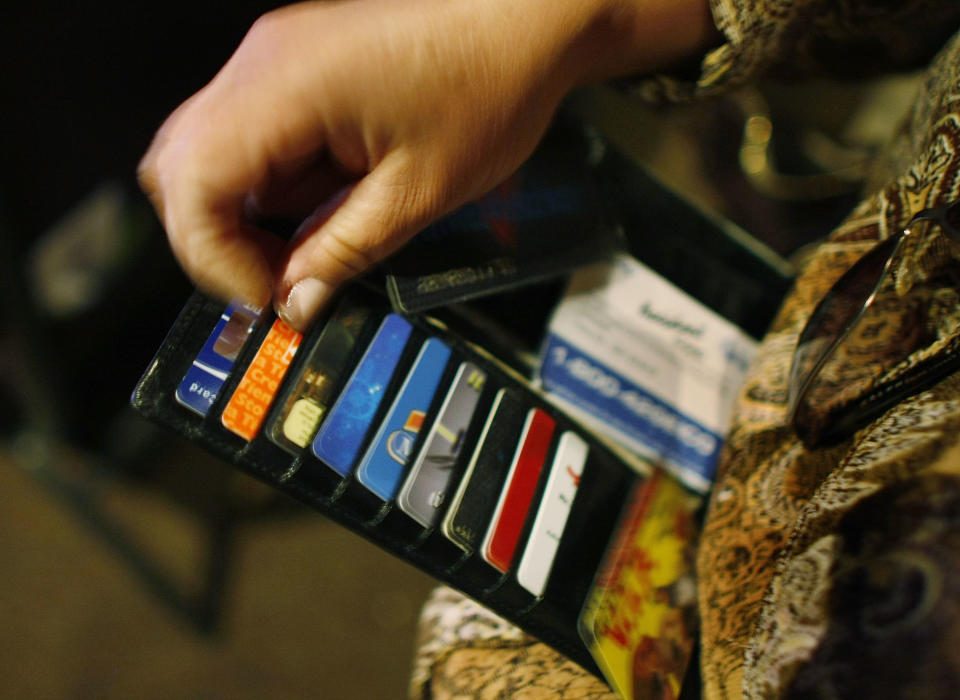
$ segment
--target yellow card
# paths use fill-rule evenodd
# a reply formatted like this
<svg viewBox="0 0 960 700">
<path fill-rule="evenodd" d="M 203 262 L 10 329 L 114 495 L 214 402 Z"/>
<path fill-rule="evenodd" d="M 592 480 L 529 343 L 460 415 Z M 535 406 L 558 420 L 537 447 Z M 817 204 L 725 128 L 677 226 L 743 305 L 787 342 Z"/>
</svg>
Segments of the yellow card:
<svg viewBox="0 0 960 700">
<path fill-rule="evenodd" d="M 652 478 L 641 483 L 635 488 L 579 619 L 580 634 L 610 685 L 625 700 L 677 697 L 694 643 L 696 622 L 696 587 L 694 578 L 695 514 L 700 500 L 666 474 L 657 470 Z"/>
</svg>

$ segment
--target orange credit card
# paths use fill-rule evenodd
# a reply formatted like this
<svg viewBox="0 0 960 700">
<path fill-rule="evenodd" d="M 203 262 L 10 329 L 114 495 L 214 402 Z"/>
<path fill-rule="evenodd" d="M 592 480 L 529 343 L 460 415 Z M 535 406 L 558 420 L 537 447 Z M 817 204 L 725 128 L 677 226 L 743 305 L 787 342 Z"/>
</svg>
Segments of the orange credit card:
<svg viewBox="0 0 960 700">
<path fill-rule="evenodd" d="M 279 319 L 276 319 L 223 411 L 221 418 L 222 423 L 227 429 L 249 441 L 257 434 L 273 399 L 302 339 L 302 335 Z"/>
</svg>

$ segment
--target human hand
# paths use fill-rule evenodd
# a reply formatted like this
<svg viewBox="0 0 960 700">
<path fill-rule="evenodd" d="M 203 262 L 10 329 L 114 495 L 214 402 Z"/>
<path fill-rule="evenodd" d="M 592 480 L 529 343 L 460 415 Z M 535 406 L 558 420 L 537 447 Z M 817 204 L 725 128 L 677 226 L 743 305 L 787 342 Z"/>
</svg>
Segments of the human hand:
<svg viewBox="0 0 960 700">
<path fill-rule="evenodd" d="M 387 256 L 434 219 L 485 193 L 512 173 L 533 150 L 563 95 L 580 82 L 661 64 L 698 48 L 712 28 L 702 0 L 584 0 L 576 2 L 549 0 L 355 0 L 297 4 L 263 16 L 214 79 L 173 113 L 158 132 L 140 167 L 141 182 L 163 220 L 173 251 L 189 275 L 205 289 L 225 299 L 239 298 L 263 306 L 274 300 L 279 315 L 302 331 L 339 285 Z M 256 214 L 308 215 L 290 244 L 255 226 Z M 674 21 L 684 3 L 692 7 L 701 27 Z"/>
</svg>

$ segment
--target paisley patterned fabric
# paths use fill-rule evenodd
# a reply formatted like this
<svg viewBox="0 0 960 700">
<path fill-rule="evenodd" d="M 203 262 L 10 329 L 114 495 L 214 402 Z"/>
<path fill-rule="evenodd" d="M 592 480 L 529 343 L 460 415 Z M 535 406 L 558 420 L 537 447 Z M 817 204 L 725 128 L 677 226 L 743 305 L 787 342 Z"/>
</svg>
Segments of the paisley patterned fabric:
<svg viewBox="0 0 960 700">
<path fill-rule="evenodd" d="M 902 0 L 895 2 L 880 0 L 710 0 L 714 21 L 726 40 L 703 58 L 699 77 L 694 81 L 679 81 L 671 76 L 644 77 L 633 86 L 644 98 L 678 100 L 724 92 L 762 77 L 825 75 L 835 77 L 853 77 L 876 74 L 884 70 L 922 68 L 957 29 L 960 10 L 952 0 Z"/>
<path fill-rule="evenodd" d="M 947 621 L 960 601 L 953 590 L 957 553 L 946 554 L 957 516 L 938 503 L 960 496 L 960 463 L 954 445 L 960 438 L 960 376 L 955 375 L 897 405 L 840 446 L 808 451 L 785 425 L 787 378 L 796 338 L 817 301 L 846 269 L 878 240 L 899 231 L 915 211 L 960 197 L 960 38 L 953 39 L 935 60 L 924 92 L 896 144 L 901 169 L 880 192 L 863 202 L 813 256 L 778 315 L 742 390 L 699 551 L 702 664 L 706 697 L 949 697 L 955 694 L 960 652 Z M 888 371 L 891 378 L 953 351 L 960 340 L 955 288 L 936 289 L 930 306 L 940 305 L 935 341 Z M 935 278 L 953 256 L 943 237 L 932 229 L 912 243 L 896 276 L 902 289 Z M 850 365 L 849 400 L 867 388 L 856 381 L 862 368 Z M 878 507 L 901 508 L 905 511 L 878 516 Z"/>
<path fill-rule="evenodd" d="M 760 348 L 740 394 L 698 551 L 702 691 L 707 698 L 840 697 L 954 697 L 960 684 L 960 373 L 904 400 L 838 446 L 806 449 L 786 423 L 788 376 L 797 337 L 814 307 L 834 282 L 876 242 L 899 232 L 916 211 L 960 198 L 960 35 L 960 4 L 956 0 L 887 2 L 856 0 L 713 0 L 714 17 L 728 41 L 705 57 L 699 82 L 691 84 L 664 77 L 646 80 L 635 88 L 648 97 L 676 99 L 719 92 L 766 74 L 803 73 L 856 74 L 929 62 L 923 89 L 894 142 L 878 162 L 867 197 L 816 251 L 802 272 Z M 552 651 L 456 593 L 442 589 L 426 608 L 411 693 L 414 698 L 612 698 L 608 688 Z M 837 402 L 850 403 L 876 383 L 917 371 L 960 348 L 960 298 L 955 287 L 942 284 L 944 267 L 956 264 L 956 252 L 932 226 L 911 241 L 893 278 L 900 294 L 925 284 L 934 340 L 883 372 L 851 361 L 834 378 Z M 880 333 L 892 337 L 892 326 L 879 323 Z"/>
<path fill-rule="evenodd" d="M 490 611 L 452 589 L 442 587 L 435 590 L 424 607 L 420 622 L 420 634 L 411 680 L 409 697 L 413 700 L 492 700 L 496 698 L 514 698 L 530 700 L 616 700 L 616 696 L 607 685 L 552 649 L 523 632 Z"/>
</svg>

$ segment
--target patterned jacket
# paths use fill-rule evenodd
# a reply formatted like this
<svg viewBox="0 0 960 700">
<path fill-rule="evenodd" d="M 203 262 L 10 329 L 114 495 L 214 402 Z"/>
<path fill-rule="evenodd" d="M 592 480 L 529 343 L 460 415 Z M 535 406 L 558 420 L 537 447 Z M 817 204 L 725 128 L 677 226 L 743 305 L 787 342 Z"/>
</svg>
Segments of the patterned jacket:
<svg viewBox="0 0 960 700">
<path fill-rule="evenodd" d="M 850 77 L 895 68 L 926 66 L 922 91 L 873 175 L 871 191 L 807 263 L 768 334 L 742 391 L 699 550 L 702 669 L 706 697 L 953 697 L 960 680 L 960 374 L 900 403 L 840 446 L 806 450 L 786 424 L 787 377 L 797 337 L 816 303 L 843 272 L 878 240 L 899 232 L 915 211 L 960 198 L 960 2 L 714 0 L 714 14 L 728 42 L 707 56 L 695 92 L 709 93 L 768 74 L 823 73 Z M 907 358 L 906 365 L 957 351 L 960 331 L 957 290 L 947 288 L 943 302 L 951 310 L 934 345 Z M 943 237 L 932 234 L 908 252 L 903 273 L 919 280 L 944 263 Z"/>
<path fill-rule="evenodd" d="M 811 256 L 766 336 L 741 392 L 707 515 L 698 555 L 702 687 L 706 698 L 835 697 L 896 697 L 953 698 L 960 687 L 960 372 L 903 401 L 838 446 L 805 449 L 787 423 L 788 374 L 797 338 L 812 310 L 837 278 L 878 241 L 898 233 L 915 211 L 960 199 L 960 2 L 953 0 L 711 0 L 714 18 L 726 41 L 703 58 L 699 78 L 691 82 L 663 76 L 643 80 L 636 88 L 647 98 L 679 100 L 718 94 L 760 78 L 819 75 L 853 78 L 895 70 L 923 68 L 926 75 L 913 107 L 878 163 L 862 201 Z M 555 653 L 449 590 L 441 590 L 425 611 L 422 643 L 411 691 L 415 697 L 482 698 L 520 688 L 531 697 L 613 698 L 607 687 Z M 960 290 L 946 288 L 936 300 L 945 311 L 934 344 L 903 361 L 905 367 L 960 351 Z M 956 259 L 935 230 L 909 248 L 899 276 L 920 282 Z"/>
</svg>

